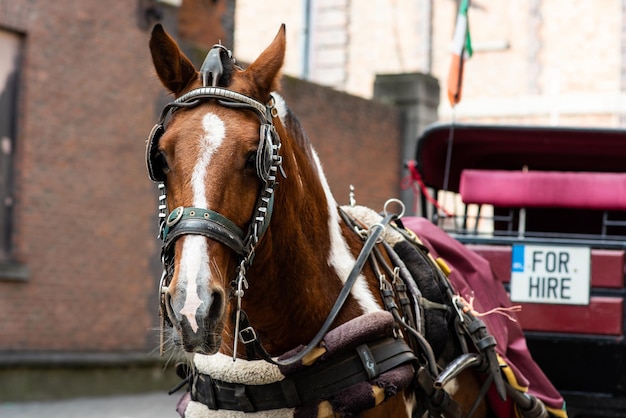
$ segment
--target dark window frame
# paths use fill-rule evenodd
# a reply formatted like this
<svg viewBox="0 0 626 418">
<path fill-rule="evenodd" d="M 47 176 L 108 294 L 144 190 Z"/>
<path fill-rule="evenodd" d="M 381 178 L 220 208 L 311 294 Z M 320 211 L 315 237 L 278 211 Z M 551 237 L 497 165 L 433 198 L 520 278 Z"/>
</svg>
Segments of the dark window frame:
<svg viewBox="0 0 626 418">
<path fill-rule="evenodd" d="M 13 247 L 13 225 L 14 221 L 13 210 L 15 203 L 14 190 L 14 163 L 17 135 L 18 107 L 18 98 L 20 87 L 20 77 L 22 69 L 22 56 L 24 45 L 24 36 L 18 32 L 0 27 L 0 54 L 0 59 L 5 63 L 9 63 L 8 67 L 0 68 L 2 84 L 0 84 L 0 280 L 26 280 L 29 276 L 27 268 L 14 260 Z"/>
</svg>

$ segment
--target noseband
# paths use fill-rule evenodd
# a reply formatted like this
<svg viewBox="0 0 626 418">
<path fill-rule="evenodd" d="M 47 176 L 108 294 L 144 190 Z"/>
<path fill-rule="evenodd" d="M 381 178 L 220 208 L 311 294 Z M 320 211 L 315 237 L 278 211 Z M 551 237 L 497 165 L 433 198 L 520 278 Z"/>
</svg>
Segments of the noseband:
<svg viewBox="0 0 626 418">
<path fill-rule="evenodd" d="M 162 321 L 170 322 L 165 312 L 165 293 L 173 277 L 174 263 L 174 245 L 178 238 L 187 235 L 200 235 L 217 241 L 227 246 L 240 257 L 237 278 L 232 281 L 240 308 L 243 290 L 247 285 L 244 274 L 252 263 L 256 246 L 269 224 L 273 208 L 275 186 L 278 171 L 286 178 L 282 165 L 282 158 L 279 154 L 281 143 L 273 125 L 273 119 L 277 114 L 273 96 L 266 105 L 243 94 L 216 85 L 221 73 L 221 64 L 211 63 L 208 56 L 200 72 L 205 86 L 192 90 L 166 105 L 162 111 L 158 122 L 153 128 L 147 141 L 146 156 L 146 164 L 150 179 L 158 183 L 161 193 L 159 200 L 159 237 L 163 240 L 162 255 L 163 272 L 160 282 L 159 292 Z M 168 213 L 165 186 L 166 174 L 159 148 L 159 141 L 165 132 L 166 120 L 175 112 L 181 109 L 193 108 L 212 99 L 222 106 L 235 109 L 252 111 L 259 117 L 260 123 L 259 143 L 255 163 L 256 173 L 262 184 L 246 234 L 236 224 L 221 214 L 208 208 L 178 207 Z M 206 86 L 207 80 L 212 76 L 214 86 Z M 225 48 L 218 45 L 212 49 L 219 51 Z M 213 54 L 216 60 L 221 59 L 219 54 Z"/>
</svg>

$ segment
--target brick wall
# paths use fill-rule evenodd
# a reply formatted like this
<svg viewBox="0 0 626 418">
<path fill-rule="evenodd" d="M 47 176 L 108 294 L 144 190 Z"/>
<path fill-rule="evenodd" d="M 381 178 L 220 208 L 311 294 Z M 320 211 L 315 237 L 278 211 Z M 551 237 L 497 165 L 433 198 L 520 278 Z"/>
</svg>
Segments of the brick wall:
<svg viewBox="0 0 626 418">
<path fill-rule="evenodd" d="M 136 5 L 125 2 L 71 1 L 40 2 L 4 0 L 1 7 L 18 3 L 29 13 L 21 15 L 19 30 L 26 34 L 21 81 L 15 175 L 16 197 L 14 235 L 14 257 L 29 268 L 31 278 L 26 282 L 0 281 L 0 350 L 124 351 L 145 350 L 149 345 L 149 330 L 155 323 L 155 279 L 149 271 L 150 257 L 157 253 L 153 223 L 154 193 L 146 177 L 143 159 L 144 140 L 155 114 L 153 103 L 157 86 L 149 69 L 147 47 L 148 33 L 139 29 Z"/>
<path fill-rule="evenodd" d="M 156 348 L 158 259 L 159 248 L 156 239 L 156 190 L 145 173 L 144 150 L 146 137 L 160 109 L 161 87 L 154 76 L 148 51 L 149 25 L 139 5 L 150 6 L 153 2 L 54 1 L 0 0 L 0 26 L 17 29 L 26 35 L 21 80 L 15 173 L 16 198 L 14 236 L 15 260 L 29 267 L 29 280 L 22 282 L 0 280 L 0 364 L 13 354 L 40 353 L 148 352 Z M 289 105 L 294 109 L 318 151 L 338 201 L 346 204 L 349 184 L 356 185 L 357 201 L 379 210 L 386 198 L 397 196 L 400 176 L 398 142 L 401 119 L 397 109 L 292 79 L 284 79 L 284 95 Z M 203 35 L 193 38 L 195 46 L 209 48 L 216 38 L 206 45 Z"/>
</svg>

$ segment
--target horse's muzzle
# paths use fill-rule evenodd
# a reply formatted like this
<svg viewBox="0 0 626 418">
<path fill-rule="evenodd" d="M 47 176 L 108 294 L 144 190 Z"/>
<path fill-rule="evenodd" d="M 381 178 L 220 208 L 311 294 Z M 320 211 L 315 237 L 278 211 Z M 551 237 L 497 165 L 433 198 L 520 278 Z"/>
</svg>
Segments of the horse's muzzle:
<svg viewBox="0 0 626 418">
<path fill-rule="evenodd" d="M 165 294 L 165 303 L 166 313 L 178 334 L 180 338 L 178 342 L 183 350 L 190 353 L 213 354 L 219 350 L 221 343 L 221 334 L 224 327 L 224 296 L 222 291 L 216 291 L 211 292 L 208 310 L 200 311 L 196 313 L 197 327 L 195 331 L 187 316 L 181 315 L 177 315 L 173 304 L 172 296 L 169 292 Z"/>
</svg>

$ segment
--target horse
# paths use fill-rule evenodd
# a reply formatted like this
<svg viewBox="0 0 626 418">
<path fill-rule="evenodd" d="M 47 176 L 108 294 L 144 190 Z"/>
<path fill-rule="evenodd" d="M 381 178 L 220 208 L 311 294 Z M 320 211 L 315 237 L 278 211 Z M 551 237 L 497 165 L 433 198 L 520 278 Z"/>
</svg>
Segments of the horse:
<svg viewBox="0 0 626 418">
<path fill-rule="evenodd" d="M 199 72 L 158 23 L 153 29 L 149 44 L 156 75 L 174 98 L 164 109 L 147 142 L 146 158 L 150 179 L 160 184 L 160 235 L 163 240 L 162 260 L 164 268 L 160 286 L 161 316 L 175 344 L 194 358 L 186 369 L 184 382 L 190 384 L 191 399 L 208 405 L 203 414 L 223 409 L 251 412 L 269 409 L 268 416 L 295 409 L 302 416 L 329 416 L 358 414 L 365 417 L 408 416 L 490 417 L 493 413 L 483 394 L 492 381 L 504 397 L 504 388 L 492 348 L 486 343 L 484 352 L 464 348 L 455 330 L 458 315 L 471 324 L 471 312 L 458 301 L 451 307 L 454 294 L 442 270 L 413 235 L 401 227 L 401 210 L 393 211 L 394 203 L 386 205 L 382 214 L 356 206 L 341 208 L 332 194 L 317 155 L 297 119 L 278 92 L 286 48 L 284 24 L 268 47 L 245 69 L 238 65 L 227 48 L 218 44 L 210 50 Z M 406 266 L 394 267 L 388 237 L 409 243 L 432 283 L 435 301 L 421 294 L 414 283 L 402 283 Z M 354 373 L 378 384 L 369 385 L 358 408 L 333 404 L 338 398 L 351 398 L 350 385 L 337 385 L 336 394 L 316 387 L 343 373 L 344 362 L 359 366 Z M 429 316 L 439 318 L 434 332 L 440 329 L 446 336 L 436 350 L 423 334 Z M 266 393 L 277 390 L 284 402 L 263 404 Z M 328 354 L 347 340 L 352 354 Z M 371 344 L 368 328 L 377 324 L 376 342 Z M 479 341 L 490 340 L 483 327 L 477 333 Z M 184 416 L 194 415 L 184 406 L 178 411 Z M 326 395 L 317 398 L 309 396 L 309 391 Z M 389 361 L 377 358 L 388 351 Z M 198 370 L 202 362 L 210 372 Z"/>
</svg>

